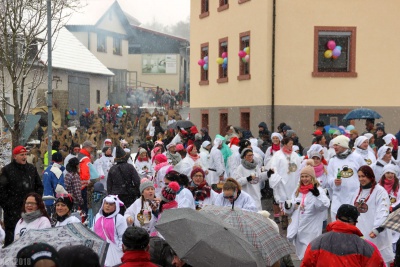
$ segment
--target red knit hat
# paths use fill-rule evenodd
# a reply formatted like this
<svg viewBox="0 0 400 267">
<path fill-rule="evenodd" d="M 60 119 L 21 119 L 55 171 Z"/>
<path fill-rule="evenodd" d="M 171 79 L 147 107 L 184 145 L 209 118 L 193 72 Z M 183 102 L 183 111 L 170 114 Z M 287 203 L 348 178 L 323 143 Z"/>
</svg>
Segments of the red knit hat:
<svg viewBox="0 0 400 267">
<path fill-rule="evenodd" d="M 169 202 L 175 200 L 176 195 L 180 188 L 179 184 L 176 182 L 170 182 L 168 186 L 165 186 L 162 190 L 161 194 L 161 198 L 163 201 L 168 203 Z"/>
<path fill-rule="evenodd" d="M 189 153 L 190 154 L 194 147 L 194 145 L 189 145 L 186 149 L 187 153 Z"/>
<path fill-rule="evenodd" d="M 176 151 L 179 151 L 184 150 L 184 146 L 181 144 L 177 144 L 176 147 Z"/>
<path fill-rule="evenodd" d="M 158 164 L 165 162 L 167 162 L 168 159 L 167 158 L 164 154 L 157 154 L 154 158 L 154 160 L 158 162 Z"/>
<path fill-rule="evenodd" d="M 238 145 L 240 141 L 238 137 L 234 136 L 236 137 L 232 137 L 230 140 L 230 147 L 233 145 Z"/>
<path fill-rule="evenodd" d="M 203 177 L 205 177 L 205 173 L 202 168 L 198 167 L 195 167 L 192 171 L 190 175 L 191 179 L 193 179 L 193 176 L 197 173 L 199 172 L 202 173 Z"/>
<path fill-rule="evenodd" d="M 27 151 L 25 147 L 21 145 L 16 147 L 15 147 L 13 151 L 13 155 L 15 155 L 23 153 L 27 153 Z"/>
</svg>

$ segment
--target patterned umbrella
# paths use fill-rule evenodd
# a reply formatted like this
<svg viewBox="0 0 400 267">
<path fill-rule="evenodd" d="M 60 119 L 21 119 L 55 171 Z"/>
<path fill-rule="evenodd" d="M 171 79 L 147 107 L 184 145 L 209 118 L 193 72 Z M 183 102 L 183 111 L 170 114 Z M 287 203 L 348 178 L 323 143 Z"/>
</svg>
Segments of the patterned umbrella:
<svg viewBox="0 0 400 267">
<path fill-rule="evenodd" d="M 57 251 L 63 247 L 77 245 L 84 245 L 92 249 L 95 253 L 99 255 L 101 265 L 103 267 L 108 248 L 108 243 L 82 224 L 80 223 L 75 223 L 60 227 L 51 228 L 36 230 L 29 230 L 18 240 L 2 250 L 0 254 L 0 262 L 4 262 L 11 259 L 15 259 L 19 250 L 31 244 L 41 242 L 46 243 L 54 247 Z"/>
<path fill-rule="evenodd" d="M 199 212 L 202 213 L 211 214 L 237 229 L 246 237 L 248 241 L 262 253 L 262 255 L 268 266 L 272 265 L 281 258 L 291 253 L 291 250 L 289 242 L 277 232 L 273 228 L 265 218 L 260 214 L 239 209 L 232 210 L 230 207 L 210 206 L 206 206 Z"/>
<path fill-rule="evenodd" d="M 389 215 L 386 220 L 382 225 L 382 227 L 390 229 L 397 232 L 400 232 L 400 209 L 397 209 L 397 210 L 393 212 L 390 214 Z"/>
</svg>

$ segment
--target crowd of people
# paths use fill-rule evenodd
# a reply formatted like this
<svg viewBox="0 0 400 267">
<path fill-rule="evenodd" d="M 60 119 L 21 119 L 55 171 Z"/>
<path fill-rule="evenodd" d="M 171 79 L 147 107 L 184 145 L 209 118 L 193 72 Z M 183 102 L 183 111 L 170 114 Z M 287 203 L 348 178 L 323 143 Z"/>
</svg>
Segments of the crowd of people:
<svg viewBox="0 0 400 267">
<path fill-rule="evenodd" d="M 54 151 L 41 179 L 35 167 L 27 162 L 27 149 L 21 145 L 13 149 L 13 162 L 3 168 L 0 178 L 0 206 L 4 209 L 5 246 L 22 237 L 27 230 L 61 226 L 71 223 L 83 223 L 110 244 L 104 266 L 135 266 L 128 263 L 142 259 L 151 266 L 150 259 L 155 262 L 153 255 L 148 254 L 149 240 L 163 237 L 156 231 L 157 222 L 165 210 L 180 208 L 201 209 L 208 205 L 225 206 L 263 213 L 263 209 L 273 210 L 273 223 L 280 224 L 288 240 L 294 244 L 297 256 L 302 262 L 302 266 L 327 266 L 330 258 L 339 266 L 399 266 L 396 252 L 400 234 L 382 226 L 389 214 L 400 208 L 400 198 L 398 198 L 400 161 L 397 157 L 398 144 L 396 136 L 385 132 L 383 124 L 375 125 L 374 120 L 366 120 L 366 131 L 359 135 L 352 125 L 334 128 L 328 131 L 322 121 L 317 121 L 308 144 L 303 148 L 294 129 L 284 123 L 280 124 L 276 132 L 271 133 L 264 122 L 260 122 L 258 136 L 254 136 L 250 131 L 231 126 L 227 127 L 225 136 L 219 134 L 212 140 L 205 127 L 199 131 L 195 125 L 187 127 L 174 127 L 170 130 L 157 129 L 157 117 L 151 120 L 146 135 L 153 131 L 152 142 L 142 142 L 136 151 L 132 151 L 126 140 L 119 138 L 116 143 L 110 134 L 100 145 L 89 138 L 71 149 L 69 155 L 63 155 L 53 142 Z M 189 266 L 172 253 L 170 265 Z M 272 207 L 266 207 L 261 199 L 272 197 Z M 353 240 L 348 245 L 335 247 L 341 239 Z M 289 254 L 282 259 L 286 266 L 293 266 Z M 101 149 L 101 155 L 95 155 L 96 149 Z"/>
</svg>

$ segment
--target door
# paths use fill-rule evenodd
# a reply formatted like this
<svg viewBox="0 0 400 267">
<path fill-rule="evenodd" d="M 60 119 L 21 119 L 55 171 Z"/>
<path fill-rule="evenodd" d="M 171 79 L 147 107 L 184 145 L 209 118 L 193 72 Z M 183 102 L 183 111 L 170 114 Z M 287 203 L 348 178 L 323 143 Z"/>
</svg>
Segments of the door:
<svg viewBox="0 0 400 267">
<path fill-rule="evenodd" d="M 74 108 L 77 112 L 78 119 L 81 114 L 81 113 L 85 111 L 86 107 L 90 109 L 90 87 L 89 82 L 90 82 L 89 78 L 85 78 L 76 76 L 69 76 L 68 79 L 69 101 L 69 109 Z"/>
</svg>

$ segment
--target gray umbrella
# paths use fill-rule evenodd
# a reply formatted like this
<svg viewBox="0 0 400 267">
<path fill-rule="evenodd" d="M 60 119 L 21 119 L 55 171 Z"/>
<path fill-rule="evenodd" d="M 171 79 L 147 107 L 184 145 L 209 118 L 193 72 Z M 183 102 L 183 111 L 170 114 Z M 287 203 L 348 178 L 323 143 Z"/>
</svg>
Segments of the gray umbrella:
<svg viewBox="0 0 400 267">
<path fill-rule="evenodd" d="M 156 228 L 165 239 L 179 257 L 187 263 L 195 267 L 209 267 L 216 266 L 220 267 L 241 266 L 251 267 L 266 266 L 266 264 L 262 257 L 260 252 L 248 242 L 246 238 L 236 229 L 220 220 L 214 216 L 196 211 L 188 208 L 166 210 L 162 215 L 156 226 Z"/>
<path fill-rule="evenodd" d="M 166 128 L 171 129 L 176 129 L 177 127 L 184 128 L 189 128 L 195 125 L 190 121 L 188 120 L 179 120 L 175 122 L 167 126 L 169 127 Z"/>
</svg>

